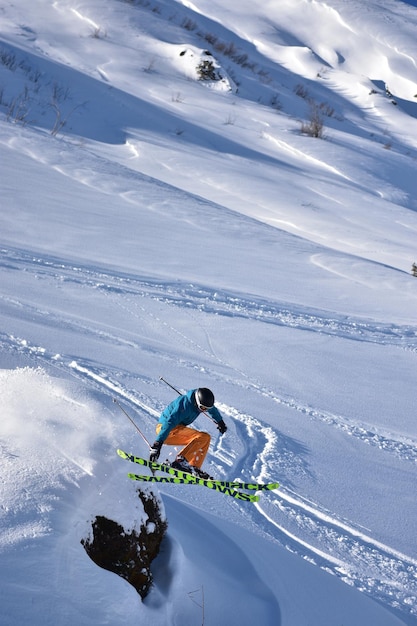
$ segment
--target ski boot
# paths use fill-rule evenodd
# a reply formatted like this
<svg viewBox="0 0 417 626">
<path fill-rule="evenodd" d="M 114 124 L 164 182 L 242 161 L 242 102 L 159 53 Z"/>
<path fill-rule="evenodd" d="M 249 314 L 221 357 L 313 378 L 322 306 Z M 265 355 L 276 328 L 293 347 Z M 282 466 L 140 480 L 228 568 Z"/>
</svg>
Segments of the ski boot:
<svg viewBox="0 0 417 626">
<path fill-rule="evenodd" d="M 171 463 L 171 467 L 178 470 L 195 475 L 199 478 L 202 478 L 206 480 L 215 480 L 211 476 L 196 466 L 191 465 L 183 456 L 177 456 L 177 458 Z"/>
</svg>

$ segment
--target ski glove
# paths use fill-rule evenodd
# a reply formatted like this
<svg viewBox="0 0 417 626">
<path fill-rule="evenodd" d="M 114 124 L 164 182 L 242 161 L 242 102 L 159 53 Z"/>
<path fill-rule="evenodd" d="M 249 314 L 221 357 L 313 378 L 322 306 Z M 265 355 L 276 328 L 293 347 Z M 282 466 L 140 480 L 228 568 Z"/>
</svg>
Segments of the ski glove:
<svg viewBox="0 0 417 626">
<path fill-rule="evenodd" d="M 227 427 L 224 421 L 222 419 L 219 423 L 218 421 L 217 429 L 219 430 L 221 434 L 223 434 L 227 431 Z"/>
<path fill-rule="evenodd" d="M 155 441 L 150 449 L 150 454 L 149 459 L 152 463 L 158 460 L 162 446 L 162 442 L 156 441 Z"/>
</svg>

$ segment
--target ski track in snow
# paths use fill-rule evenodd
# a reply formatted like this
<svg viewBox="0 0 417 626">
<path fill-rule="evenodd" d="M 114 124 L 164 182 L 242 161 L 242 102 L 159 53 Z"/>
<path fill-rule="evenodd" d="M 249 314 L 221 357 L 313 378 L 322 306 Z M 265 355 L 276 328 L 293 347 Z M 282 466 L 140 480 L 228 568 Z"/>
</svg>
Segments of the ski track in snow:
<svg viewBox="0 0 417 626">
<path fill-rule="evenodd" d="M 145 296 L 168 303 L 175 306 L 191 308 L 230 317 L 240 317 L 277 325 L 290 327 L 365 342 L 395 345 L 407 350 L 417 351 L 417 326 L 400 325 L 369 322 L 344 316 L 330 316 L 328 312 L 310 309 L 290 303 L 265 301 L 261 299 L 249 299 L 231 292 L 214 293 L 205 287 L 193 284 L 184 284 L 177 281 L 170 283 L 129 275 L 122 276 L 118 274 L 88 266 L 78 267 L 51 257 L 43 257 L 22 251 L 2 249 L 0 253 L 0 267 L 28 272 L 62 281 L 69 281 L 111 294 L 122 296 Z"/>
<path fill-rule="evenodd" d="M 307 500 L 282 484 L 279 489 L 267 494 L 263 491 L 261 500 L 255 505 L 250 514 L 257 528 L 262 530 L 293 552 L 326 570 L 338 576 L 348 584 L 395 608 L 409 607 L 411 615 L 417 615 L 417 561 L 374 539 L 364 529 L 356 527 L 348 521 L 339 518 L 316 503 Z M 272 427 L 263 425 L 253 416 L 239 414 L 229 407 L 229 412 L 233 417 L 245 447 L 245 452 L 241 459 L 237 459 L 232 471 L 230 467 L 227 475 L 247 474 L 252 467 L 252 479 L 259 481 L 271 481 L 281 474 L 280 467 L 284 464 L 290 465 L 292 474 L 306 472 L 298 453 L 290 451 Z M 232 466 L 233 455 L 220 452 L 215 452 L 215 457 Z M 280 446 L 275 445 L 280 438 Z"/>
<path fill-rule="evenodd" d="M 129 313 L 132 299 L 145 296 L 172 306 L 205 311 L 209 313 L 243 318 L 361 341 L 393 345 L 406 350 L 417 351 L 417 327 L 376 324 L 310 310 L 287 303 L 267 302 L 230 293 L 215 294 L 203 286 L 163 282 L 137 276 L 116 274 L 96 267 L 73 265 L 58 259 L 15 249 L 1 249 L 0 266 L 5 271 L 21 271 L 51 281 L 65 282 L 99 291 Z M 247 514 L 257 528 L 294 552 L 395 609 L 417 616 L 417 561 L 373 539 L 367 532 L 323 509 L 319 504 L 308 501 L 287 485 L 265 495 Z M 219 405 L 220 410 L 231 417 L 241 448 L 238 455 L 219 437 L 209 460 L 221 474 L 230 478 L 246 476 L 261 481 L 274 480 L 285 472 L 294 476 L 308 473 L 299 450 L 289 439 L 283 442 L 278 431 L 253 416 L 240 413 L 232 407 Z M 23 354 L 33 359 L 36 364 L 62 369 L 84 381 L 87 385 L 119 399 L 131 409 L 139 412 L 146 425 L 153 426 L 161 408 L 152 397 L 123 387 L 119 382 L 121 371 L 69 355 L 54 355 L 42 346 L 31 345 L 26 339 L 0 332 L 0 346 L 5 352 Z M 303 414 L 309 419 L 322 421 L 407 462 L 417 462 L 417 442 L 393 437 L 390 433 L 376 432 L 346 417 L 319 410 L 249 381 L 242 381 L 242 372 L 231 381 L 235 385 L 244 385 L 252 391 Z M 99 330 L 62 312 L 55 313 L 9 298 L 3 294 L 0 300 L 23 315 L 42 324 L 46 314 L 48 326 L 74 331 L 115 345 L 136 345 L 113 332 Z M 161 353 L 161 360 L 172 358 Z M 125 379 L 130 373 L 122 372 Z"/>
<path fill-rule="evenodd" d="M 306 310 L 292 305 L 257 301 L 230 293 L 214 294 L 204 287 L 190 284 L 162 282 L 136 276 L 118 274 L 86 266 L 74 266 L 51 257 L 43 257 L 23 251 L 2 249 L 0 253 L 0 266 L 11 271 L 20 271 L 61 283 L 70 283 L 101 292 L 114 300 L 115 306 L 123 308 L 133 315 L 129 307 L 129 300 L 136 297 L 152 299 L 166 304 L 191 310 L 203 310 L 207 313 L 250 319 L 359 341 L 393 345 L 403 350 L 417 351 L 417 327 L 366 322 L 339 316 L 329 317 L 326 312 Z M 417 443 L 408 439 L 395 437 L 390 433 L 377 432 L 355 420 L 310 406 L 294 398 L 263 387 L 260 383 L 233 379 L 233 384 L 243 386 L 281 405 L 306 415 L 310 419 L 329 424 L 366 443 L 392 453 L 402 460 L 417 462 Z M 64 318 L 62 312 L 56 314 L 23 302 L 18 302 L 0 294 L 0 300 L 33 319 L 38 319 L 43 325 L 46 314 L 48 326 L 75 331 L 114 345 L 126 345 L 139 348 L 139 344 L 107 330 L 99 329 L 71 317 Z M 54 362 L 57 367 L 65 366 L 61 359 L 47 353 L 42 346 L 28 346 L 25 338 L 10 337 L 0 334 L 5 348 L 30 353 Z M 187 341 L 201 352 L 202 347 L 195 344 L 177 330 L 170 328 L 172 332 L 178 334 L 182 341 Z M 114 371 L 114 385 L 108 384 L 109 392 L 118 392 L 117 375 Z M 160 414 L 137 400 L 139 406 L 154 416 Z M 90 372 L 94 371 L 94 365 L 89 362 L 88 367 Z M 170 360 L 170 356 L 161 354 L 161 358 Z M 239 371 L 240 378 L 246 376 Z"/>
</svg>

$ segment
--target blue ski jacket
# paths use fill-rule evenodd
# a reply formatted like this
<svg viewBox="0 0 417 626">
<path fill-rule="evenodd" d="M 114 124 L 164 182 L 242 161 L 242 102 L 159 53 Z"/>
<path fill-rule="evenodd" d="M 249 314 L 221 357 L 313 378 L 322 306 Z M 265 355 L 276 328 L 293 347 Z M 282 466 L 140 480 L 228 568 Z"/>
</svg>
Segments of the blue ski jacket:
<svg viewBox="0 0 417 626">
<path fill-rule="evenodd" d="M 186 392 L 186 394 L 180 396 L 173 401 L 165 408 L 160 417 L 158 422 L 162 427 L 155 440 L 163 443 L 173 428 L 179 425 L 189 426 L 196 419 L 201 412 L 198 407 L 195 398 L 195 393 L 198 389 L 193 389 Z M 223 420 L 222 416 L 217 408 L 214 406 L 205 411 L 218 423 Z"/>
</svg>

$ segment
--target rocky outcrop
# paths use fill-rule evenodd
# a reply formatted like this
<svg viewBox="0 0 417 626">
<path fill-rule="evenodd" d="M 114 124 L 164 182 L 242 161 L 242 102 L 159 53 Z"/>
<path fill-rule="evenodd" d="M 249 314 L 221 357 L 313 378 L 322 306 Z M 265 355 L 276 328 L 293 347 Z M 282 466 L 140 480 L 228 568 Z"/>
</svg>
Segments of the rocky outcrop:
<svg viewBox="0 0 417 626">
<path fill-rule="evenodd" d="M 139 531 L 133 530 L 128 532 L 117 522 L 100 515 L 96 516 L 92 524 L 92 534 L 81 542 L 90 558 L 99 566 L 115 573 L 129 582 L 144 599 L 148 593 L 152 584 L 152 575 L 150 567 L 153 560 L 159 552 L 161 543 L 167 529 L 167 523 L 162 514 L 161 504 L 153 493 L 145 493 L 139 490 L 138 494 L 143 504 L 144 511 L 148 518 L 146 523 L 142 523 Z"/>
</svg>

